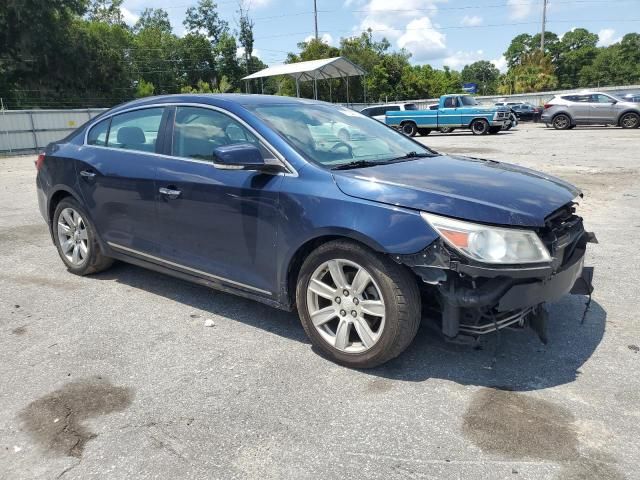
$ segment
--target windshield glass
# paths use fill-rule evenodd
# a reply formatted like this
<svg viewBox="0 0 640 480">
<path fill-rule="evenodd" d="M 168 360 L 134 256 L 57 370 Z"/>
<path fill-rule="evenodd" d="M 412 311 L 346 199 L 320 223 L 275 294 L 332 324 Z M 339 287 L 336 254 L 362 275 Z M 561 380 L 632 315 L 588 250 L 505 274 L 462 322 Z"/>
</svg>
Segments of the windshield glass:
<svg viewBox="0 0 640 480">
<path fill-rule="evenodd" d="M 468 96 L 461 96 L 460 98 L 462 102 L 463 105 L 471 106 L 475 105 L 479 105 L 479 104 L 475 99 L 475 98 Z"/>
<path fill-rule="evenodd" d="M 254 113 L 274 129 L 306 158 L 330 168 L 354 162 L 368 162 L 375 163 L 391 161 L 404 157 L 434 154 L 434 152 L 420 145 L 377 121 L 348 108 L 317 104 L 282 104 L 278 105 L 259 105 L 247 107 Z"/>
</svg>

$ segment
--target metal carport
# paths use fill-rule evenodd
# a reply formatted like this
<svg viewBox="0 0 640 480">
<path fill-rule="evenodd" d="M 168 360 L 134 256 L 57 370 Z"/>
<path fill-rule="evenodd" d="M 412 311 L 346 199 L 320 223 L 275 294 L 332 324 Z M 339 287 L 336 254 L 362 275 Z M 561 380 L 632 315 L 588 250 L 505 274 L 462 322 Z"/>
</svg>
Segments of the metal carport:
<svg viewBox="0 0 640 480">
<path fill-rule="evenodd" d="M 334 58 L 323 59 L 287 64 L 273 66 L 254 73 L 243 78 L 247 82 L 253 79 L 261 79 L 262 85 L 262 78 L 276 76 L 288 76 L 296 80 L 296 91 L 298 98 L 300 95 L 299 81 L 313 81 L 314 98 L 317 99 L 317 80 L 326 80 L 336 78 L 342 78 L 346 79 L 347 103 L 349 103 L 349 77 L 354 76 L 363 76 L 367 73 L 360 67 L 344 57 L 332 57 Z M 329 84 L 330 88 L 330 102 L 331 100 L 331 84 Z"/>
</svg>

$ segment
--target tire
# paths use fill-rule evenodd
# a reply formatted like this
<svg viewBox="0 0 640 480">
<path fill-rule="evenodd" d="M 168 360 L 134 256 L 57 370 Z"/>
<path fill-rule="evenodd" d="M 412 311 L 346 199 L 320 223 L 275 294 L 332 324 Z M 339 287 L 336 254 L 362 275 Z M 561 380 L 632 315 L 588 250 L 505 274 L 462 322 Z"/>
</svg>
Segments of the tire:
<svg viewBox="0 0 640 480">
<path fill-rule="evenodd" d="M 571 126 L 571 120 L 569 116 L 565 114 L 558 114 L 553 118 L 552 123 L 553 127 L 557 130 L 565 130 L 570 128 Z"/>
<path fill-rule="evenodd" d="M 495 127 L 493 126 L 489 128 L 489 132 L 488 133 L 492 135 L 498 134 L 502 129 L 502 127 Z"/>
<path fill-rule="evenodd" d="M 619 124 L 622 128 L 627 129 L 631 129 L 640 127 L 640 116 L 636 113 L 630 112 L 622 115 L 620 119 Z"/>
<path fill-rule="evenodd" d="M 432 130 L 428 128 L 418 128 L 418 133 L 422 136 L 426 136 L 430 134 Z"/>
<path fill-rule="evenodd" d="M 513 123 L 509 123 L 506 127 L 503 128 L 503 130 L 508 131 L 513 127 Z"/>
<path fill-rule="evenodd" d="M 341 141 L 345 142 L 350 141 L 350 134 L 347 130 L 343 128 L 338 131 L 337 136 Z"/>
<path fill-rule="evenodd" d="M 417 125 L 413 122 L 405 122 L 401 124 L 400 128 L 401 132 L 410 137 L 414 137 L 418 132 Z"/>
<path fill-rule="evenodd" d="M 304 262 L 299 273 L 296 294 L 297 307 L 304 330 L 314 346 L 326 357 L 344 366 L 356 368 L 373 368 L 396 357 L 406 349 L 416 335 L 421 320 L 421 299 L 416 279 L 410 272 L 390 259 L 374 252 L 362 245 L 348 240 L 335 240 L 322 245 L 311 253 Z M 375 307 L 377 311 L 370 316 L 364 309 Z M 337 296 L 331 300 L 317 294 L 317 290 L 327 297 Z M 356 274 L 365 282 L 354 281 Z M 363 331 L 362 321 L 366 322 L 367 328 Z M 342 282 L 342 289 L 335 286 Z M 342 272 L 340 277 L 333 272 Z M 357 292 L 365 286 L 361 294 Z"/>
<path fill-rule="evenodd" d="M 454 130 L 454 128 L 450 127 L 444 127 L 438 130 L 444 134 L 452 133 Z"/>
<path fill-rule="evenodd" d="M 70 273 L 83 276 L 96 273 L 107 269 L 113 264 L 113 259 L 104 255 L 97 240 L 96 231 L 86 211 L 78 202 L 71 198 L 65 198 L 55 208 L 52 223 L 52 232 L 55 245 L 61 258 Z M 64 242 L 72 242 L 67 244 Z"/>
<path fill-rule="evenodd" d="M 477 119 L 472 121 L 470 128 L 474 135 L 484 135 L 488 133 L 490 127 L 488 121 L 484 119 Z"/>
</svg>

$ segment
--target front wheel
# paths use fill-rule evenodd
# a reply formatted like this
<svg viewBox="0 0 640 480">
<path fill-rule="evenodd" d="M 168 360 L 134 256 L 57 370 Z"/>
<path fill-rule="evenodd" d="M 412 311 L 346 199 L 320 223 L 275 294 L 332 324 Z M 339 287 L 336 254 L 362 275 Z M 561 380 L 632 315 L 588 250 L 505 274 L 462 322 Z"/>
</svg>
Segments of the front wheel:
<svg viewBox="0 0 640 480">
<path fill-rule="evenodd" d="M 421 301 L 417 281 L 405 268 L 357 243 L 345 240 L 338 240 L 324 244 L 310 254 L 302 266 L 299 274 L 296 292 L 297 307 L 305 331 L 315 347 L 332 360 L 345 366 L 357 368 L 369 368 L 377 366 L 397 356 L 404 351 L 416 335 L 420 321 Z"/>
<path fill-rule="evenodd" d="M 470 127 L 474 135 L 483 135 L 488 133 L 490 127 L 488 121 L 484 119 L 476 119 L 471 123 Z"/>
<path fill-rule="evenodd" d="M 404 122 L 400 127 L 401 132 L 408 136 L 413 137 L 418 133 L 417 125 L 415 123 L 411 122 Z"/>
<path fill-rule="evenodd" d="M 630 112 L 632 113 L 627 113 L 622 116 L 620 120 L 620 125 L 622 128 L 629 129 L 636 128 L 640 127 L 640 115 Z"/>
</svg>

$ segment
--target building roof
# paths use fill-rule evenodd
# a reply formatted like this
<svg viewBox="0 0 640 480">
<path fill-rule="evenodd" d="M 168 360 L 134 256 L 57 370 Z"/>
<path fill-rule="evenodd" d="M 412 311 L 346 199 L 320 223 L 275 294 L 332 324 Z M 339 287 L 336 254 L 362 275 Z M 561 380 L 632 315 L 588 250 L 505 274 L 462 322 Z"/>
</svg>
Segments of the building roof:
<svg viewBox="0 0 640 480">
<path fill-rule="evenodd" d="M 243 78 L 243 80 L 247 80 L 266 77 L 286 75 L 302 81 L 308 81 L 316 79 L 342 78 L 344 77 L 365 75 L 367 73 L 360 67 L 343 57 L 334 57 L 332 58 L 278 65 L 261 70 Z"/>
</svg>

